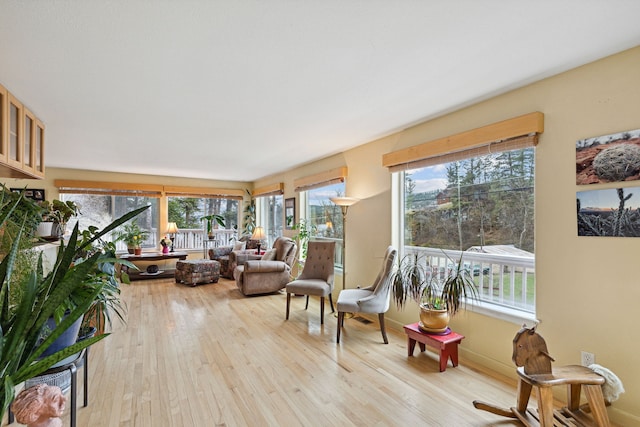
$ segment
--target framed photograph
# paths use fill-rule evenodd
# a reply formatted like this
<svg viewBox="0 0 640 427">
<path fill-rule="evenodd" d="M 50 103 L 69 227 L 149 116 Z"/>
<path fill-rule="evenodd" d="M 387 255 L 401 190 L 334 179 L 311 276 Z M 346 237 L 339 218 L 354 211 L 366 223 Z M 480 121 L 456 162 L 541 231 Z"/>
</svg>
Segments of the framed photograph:
<svg viewBox="0 0 640 427">
<path fill-rule="evenodd" d="M 640 187 L 628 187 L 624 188 L 583 191 L 576 193 L 578 236 L 617 237 L 640 237 L 640 191 Z"/>
<path fill-rule="evenodd" d="M 289 198 L 285 200 L 285 229 L 290 230 L 294 228 L 295 222 L 295 198 Z"/>
<path fill-rule="evenodd" d="M 24 190 L 25 197 L 26 197 L 38 202 L 46 200 L 45 199 L 45 190 L 43 189 L 30 189 L 14 188 L 10 188 L 10 191 L 19 193 L 23 191 Z"/>
<path fill-rule="evenodd" d="M 579 185 L 640 180 L 640 128 L 616 133 L 583 139 L 576 142 L 576 184 Z"/>
</svg>

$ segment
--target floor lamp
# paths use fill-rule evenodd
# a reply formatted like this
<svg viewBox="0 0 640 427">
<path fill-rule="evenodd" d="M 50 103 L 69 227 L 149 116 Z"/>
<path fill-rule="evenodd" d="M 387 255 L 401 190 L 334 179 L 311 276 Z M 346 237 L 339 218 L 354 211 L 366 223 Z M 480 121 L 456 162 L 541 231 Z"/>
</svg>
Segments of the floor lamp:
<svg viewBox="0 0 640 427">
<path fill-rule="evenodd" d="M 343 267 L 342 282 L 342 286 L 343 290 L 345 289 L 346 267 L 346 221 L 348 208 L 360 200 L 355 198 L 349 197 L 333 197 L 329 199 L 336 205 L 341 207 L 343 220 L 343 228 L 342 251 L 342 259 Z"/>
</svg>

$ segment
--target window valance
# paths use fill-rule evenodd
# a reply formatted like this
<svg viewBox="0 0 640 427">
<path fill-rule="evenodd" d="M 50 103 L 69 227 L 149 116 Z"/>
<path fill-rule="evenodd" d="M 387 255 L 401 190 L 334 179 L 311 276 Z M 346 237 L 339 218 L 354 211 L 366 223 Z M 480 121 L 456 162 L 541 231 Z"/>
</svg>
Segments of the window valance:
<svg viewBox="0 0 640 427">
<path fill-rule="evenodd" d="M 236 189 L 210 188 L 177 186 L 164 186 L 163 189 L 166 196 L 181 197 L 191 197 L 214 198 L 222 198 L 243 200 L 244 190 Z"/>
<path fill-rule="evenodd" d="M 544 131 L 544 115 L 540 112 L 535 112 L 435 140 L 383 155 L 382 163 L 392 172 L 407 170 L 455 161 L 487 154 L 535 146 L 538 142 L 538 135 Z"/>
<path fill-rule="evenodd" d="M 91 181 L 63 180 L 55 180 L 54 185 L 59 188 L 60 193 L 126 196 L 151 197 L 173 196 L 184 197 L 224 198 L 241 200 L 244 194 L 244 190 L 234 189 L 206 188 L 202 187 L 170 186 L 166 186 L 155 184 L 145 184 Z"/>
<path fill-rule="evenodd" d="M 284 193 L 284 183 L 276 183 L 270 185 L 258 188 L 253 191 L 252 195 L 255 197 L 262 197 L 276 195 L 280 195 Z"/>
<path fill-rule="evenodd" d="M 344 182 L 348 172 L 347 167 L 341 167 L 321 173 L 301 178 L 294 180 L 294 189 L 296 192 L 305 191 L 337 183 Z"/>
<path fill-rule="evenodd" d="M 154 184 L 139 184 L 111 182 L 88 181 L 68 180 L 54 180 L 54 185 L 58 188 L 60 193 L 88 194 L 99 195 L 133 196 L 144 197 L 161 197 L 163 190 L 163 186 Z"/>
</svg>

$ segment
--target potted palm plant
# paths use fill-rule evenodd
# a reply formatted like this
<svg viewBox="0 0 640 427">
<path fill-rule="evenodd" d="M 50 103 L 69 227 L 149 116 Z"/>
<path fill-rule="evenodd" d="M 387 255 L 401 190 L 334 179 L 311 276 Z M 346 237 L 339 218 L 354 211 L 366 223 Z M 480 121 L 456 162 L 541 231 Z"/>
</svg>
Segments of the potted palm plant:
<svg viewBox="0 0 640 427">
<path fill-rule="evenodd" d="M 89 258 L 96 253 L 100 254 L 94 270 L 80 292 L 85 292 L 98 284 L 102 286 L 83 318 L 80 330 L 80 336 L 88 334 L 90 330 L 95 329 L 95 333 L 101 334 L 110 329 L 114 317 L 124 323 L 125 319 L 126 307 L 120 298 L 120 291 L 119 283 L 130 283 L 129 277 L 126 273 L 121 274 L 119 282 L 116 276 L 116 263 L 132 268 L 137 268 L 134 264 L 126 260 L 117 258 L 115 243 L 99 237 L 92 240 L 99 230 L 93 226 L 83 231 L 80 236 L 81 240 L 79 244 L 86 248 L 78 253 L 79 257 L 73 261 L 79 263 Z M 83 244 L 91 240 L 93 244 L 85 245 Z"/>
<path fill-rule="evenodd" d="M 213 239 L 215 237 L 213 232 L 214 226 L 214 221 L 218 225 L 222 226 L 224 229 L 225 225 L 224 217 L 220 215 L 216 214 L 210 214 L 199 219 L 206 221 L 206 227 L 207 235 L 209 239 Z"/>
<path fill-rule="evenodd" d="M 412 300 L 420 305 L 420 320 L 419 325 L 422 330 L 432 333 L 442 333 L 447 331 L 450 318 L 457 314 L 467 301 L 472 302 L 478 299 L 478 291 L 471 272 L 464 266 L 462 253 L 456 263 L 447 256 L 450 262 L 446 269 L 435 268 L 429 265 L 427 258 L 422 256 L 418 253 L 412 253 L 404 256 L 399 262 L 392 276 L 392 286 L 391 295 L 399 310 L 404 309 L 408 300 Z"/>
</svg>

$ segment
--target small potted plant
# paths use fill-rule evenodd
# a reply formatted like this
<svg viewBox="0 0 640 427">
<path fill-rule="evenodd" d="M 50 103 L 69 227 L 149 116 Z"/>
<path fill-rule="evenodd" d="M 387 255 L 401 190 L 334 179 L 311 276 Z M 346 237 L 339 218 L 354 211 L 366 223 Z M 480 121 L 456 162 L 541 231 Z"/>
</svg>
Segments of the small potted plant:
<svg viewBox="0 0 640 427">
<path fill-rule="evenodd" d="M 464 266 L 462 253 L 457 263 L 447 257 L 451 261 L 446 270 L 430 266 L 425 258 L 416 253 L 407 255 L 400 260 L 396 269 L 392 275 L 392 287 L 391 294 L 399 310 L 403 309 L 410 298 L 420 305 L 420 328 L 427 332 L 436 333 L 443 333 L 447 331 L 450 318 L 457 314 L 467 301 L 473 302 L 478 299 L 478 292 L 470 270 Z"/>
<path fill-rule="evenodd" d="M 139 255 L 141 252 L 141 244 L 145 241 L 149 234 L 148 231 L 143 229 L 138 225 L 135 219 L 124 225 L 122 230 L 116 234 L 116 241 L 123 241 L 127 246 L 129 253 Z"/>
<path fill-rule="evenodd" d="M 162 247 L 162 253 L 166 254 L 167 253 L 169 252 L 173 245 L 173 243 L 171 239 L 167 236 L 165 236 L 160 242 L 160 243 Z"/>
<path fill-rule="evenodd" d="M 60 237 L 64 235 L 66 231 L 66 226 L 71 217 L 79 215 L 79 208 L 75 202 L 71 201 L 64 202 L 59 200 L 48 201 L 46 200 L 40 203 L 41 208 L 43 209 L 42 218 L 42 222 L 46 223 L 51 222 L 51 229 L 50 236 Z"/>
<path fill-rule="evenodd" d="M 206 227 L 207 235 L 209 239 L 213 239 L 215 237 L 213 232 L 214 226 L 214 221 L 218 225 L 224 228 L 226 227 L 225 224 L 224 217 L 220 215 L 216 214 L 210 214 L 199 219 L 206 221 Z"/>
</svg>

